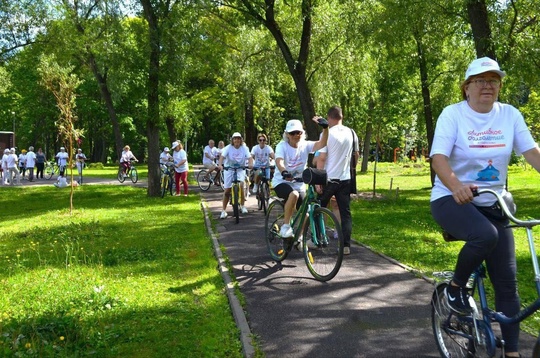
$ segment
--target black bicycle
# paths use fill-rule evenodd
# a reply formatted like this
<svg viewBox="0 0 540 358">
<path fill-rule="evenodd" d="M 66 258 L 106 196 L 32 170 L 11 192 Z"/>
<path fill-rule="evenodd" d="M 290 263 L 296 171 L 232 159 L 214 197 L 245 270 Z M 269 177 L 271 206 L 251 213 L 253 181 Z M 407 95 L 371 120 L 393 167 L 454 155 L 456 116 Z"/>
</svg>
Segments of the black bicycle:
<svg viewBox="0 0 540 358">
<path fill-rule="evenodd" d="M 262 165 L 261 167 L 252 169 L 254 173 L 258 172 L 256 171 L 260 169 L 259 176 L 260 179 L 256 194 L 258 206 L 258 210 L 263 210 L 265 215 L 266 215 L 269 203 L 270 196 L 270 192 L 269 179 L 266 175 L 267 167 Z"/>
<path fill-rule="evenodd" d="M 433 273 L 436 278 L 441 278 L 445 281 L 438 284 L 433 293 L 431 302 L 432 310 L 432 327 L 437 346 L 442 357 L 494 357 L 498 346 L 502 348 L 504 357 L 504 341 L 495 335 L 491 323 L 496 322 L 510 324 L 522 321 L 540 309 L 540 269 L 533 236 L 533 227 L 540 224 L 540 220 L 531 220 L 523 221 L 514 217 L 502 197 L 496 192 L 490 189 L 479 189 L 478 195 L 488 193 L 496 197 L 499 205 L 510 221 L 509 228 L 525 228 L 529 245 L 533 267 L 536 287 L 538 298 L 531 304 L 524 308 L 513 317 L 507 317 L 502 313 L 492 310 L 489 305 L 484 283 L 486 276 L 486 267 L 482 264 L 476 269 L 469 282 L 470 295 L 469 302 L 474 312 L 470 315 L 464 316 L 455 314 L 449 307 L 444 292 L 453 276 L 452 272 Z M 540 358 L 540 336 L 534 347 L 533 357 Z M 478 299 L 478 303 L 474 300 L 475 295 Z"/>
<path fill-rule="evenodd" d="M 173 195 L 173 190 L 175 190 L 175 184 L 174 175 L 175 177 L 174 163 L 170 162 L 166 164 L 160 164 L 161 170 L 161 197 L 163 198 L 168 190 L 171 196 Z"/>
<path fill-rule="evenodd" d="M 201 169 L 197 175 L 197 181 L 199 188 L 203 191 L 208 191 L 212 185 L 216 183 L 218 172 L 214 171 L 215 172 L 209 174 L 207 169 Z M 219 171 L 220 179 L 220 183 L 219 187 L 223 190 L 224 190 L 224 180 L 223 171 Z"/>
</svg>

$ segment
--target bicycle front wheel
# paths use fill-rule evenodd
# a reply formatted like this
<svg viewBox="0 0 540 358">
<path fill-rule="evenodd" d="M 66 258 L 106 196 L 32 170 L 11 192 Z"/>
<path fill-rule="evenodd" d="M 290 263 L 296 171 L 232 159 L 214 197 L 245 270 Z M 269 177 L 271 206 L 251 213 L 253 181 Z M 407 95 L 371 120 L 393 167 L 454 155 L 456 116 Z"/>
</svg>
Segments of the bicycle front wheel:
<svg viewBox="0 0 540 358">
<path fill-rule="evenodd" d="M 165 195 L 165 194 L 169 188 L 170 183 L 169 182 L 170 178 L 168 174 L 162 174 L 161 187 L 161 195 L 162 199 Z"/>
<path fill-rule="evenodd" d="M 45 171 L 44 175 L 47 180 L 50 180 L 52 177 L 54 173 L 54 166 L 50 165 L 48 165 L 45 167 Z"/>
<path fill-rule="evenodd" d="M 240 186 L 238 183 L 234 183 L 232 187 L 232 200 L 233 214 L 235 218 L 235 221 L 238 225 L 239 221 L 239 210 L 240 202 L 239 204 L 240 198 Z"/>
<path fill-rule="evenodd" d="M 332 279 L 339 271 L 343 258 L 344 240 L 340 224 L 334 214 L 328 208 L 318 207 L 313 212 L 304 230 L 303 237 L 303 252 L 305 261 L 308 269 L 315 279 L 319 281 L 327 281 Z"/>
<path fill-rule="evenodd" d="M 265 217 L 265 239 L 270 256 L 275 260 L 279 262 L 285 259 L 290 251 L 294 240 L 292 239 L 283 239 L 280 234 L 280 229 L 283 224 L 284 212 L 284 204 L 279 200 L 274 200 L 270 205 L 267 213 Z"/>
<path fill-rule="evenodd" d="M 197 181 L 199 188 L 203 191 L 208 191 L 211 185 L 212 184 L 207 170 L 203 169 L 202 168 L 197 175 Z"/>
<path fill-rule="evenodd" d="M 485 322 L 478 320 L 476 322 L 477 332 L 472 316 L 456 316 L 450 309 L 446 300 L 444 291 L 448 284 L 442 283 L 437 286 L 433 294 L 431 303 L 432 309 L 432 328 L 438 349 L 442 357 L 494 357 L 496 349 L 495 339 L 491 330 L 487 326 Z M 475 339 L 479 336 L 479 340 Z"/>
<path fill-rule="evenodd" d="M 137 183 L 138 179 L 138 172 L 136 168 L 134 166 L 130 171 L 130 176 L 132 183 Z"/>
<path fill-rule="evenodd" d="M 268 207 L 270 195 L 270 191 L 268 183 L 265 181 L 264 180 L 261 184 L 262 201 L 262 207 L 265 215 L 266 215 Z"/>
</svg>

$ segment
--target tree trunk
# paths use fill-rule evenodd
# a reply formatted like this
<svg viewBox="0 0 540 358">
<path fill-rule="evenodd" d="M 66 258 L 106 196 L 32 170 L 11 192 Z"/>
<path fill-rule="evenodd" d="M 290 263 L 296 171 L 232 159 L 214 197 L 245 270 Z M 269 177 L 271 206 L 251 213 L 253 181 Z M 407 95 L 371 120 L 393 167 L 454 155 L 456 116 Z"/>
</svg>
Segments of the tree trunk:
<svg viewBox="0 0 540 358">
<path fill-rule="evenodd" d="M 150 50 L 149 63 L 148 86 L 148 110 L 147 127 L 148 149 L 148 184 L 147 195 L 151 197 L 160 196 L 160 179 L 159 156 L 159 73 L 160 48 L 160 38 L 157 17 L 150 0 L 141 0 L 148 25 Z"/>
<path fill-rule="evenodd" d="M 485 0 L 468 0 L 466 4 L 475 46 L 476 54 L 478 58 L 486 56 L 496 60 L 496 55 L 489 23 L 487 6 Z"/>
<path fill-rule="evenodd" d="M 423 107 L 428 145 L 428 156 L 433 142 L 434 132 L 433 115 L 432 111 L 429 85 L 428 78 L 428 71 L 424 53 L 423 43 L 419 34 L 415 34 L 415 38 L 417 46 L 417 54 L 421 85 L 421 90 L 423 102 Z M 435 174 L 430 164 L 431 185 L 434 185 Z"/>
<path fill-rule="evenodd" d="M 253 109 L 254 103 L 254 96 L 252 92 L 251 94 L 247 96 L 247 100 L 245 104 L 245 136 L 244 140 L 246 144 L 250 149 L 256 144 L 257 136 L 258 135 L 257 130 L 255 126 L 255 121 Z"/>
<path fill-rule="evenodd" d="M 171 116 L 167 116 L 165 119 L 165 123 L 167 128 L 167 131 L 169 139 L 169 143 L 171 143 L 171 144 L 177 139 L 177 135 L 175 131 L 174 124 L 174 122 L 175 118 Z"/>
<path fill-rule="evenodd" d="M 369 156 L 370 152 L 370 146 L 373 129 L 372 119 L 368 118 L 366 125 L 365 137 L 363 141 L 362 158 L 361 168 L 360 173 L 366 173 L 368 169 Z M 369 106 L 369 113 L 373 113 L 375 106 L 373 99 L 370 99 Z"/>
</svg>

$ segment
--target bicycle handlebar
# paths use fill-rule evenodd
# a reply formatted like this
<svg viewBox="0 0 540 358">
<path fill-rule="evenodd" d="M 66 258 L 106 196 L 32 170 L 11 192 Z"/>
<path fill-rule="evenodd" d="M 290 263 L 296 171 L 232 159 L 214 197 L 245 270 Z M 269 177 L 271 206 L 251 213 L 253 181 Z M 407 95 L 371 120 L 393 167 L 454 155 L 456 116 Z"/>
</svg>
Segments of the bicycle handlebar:
<svg viewBox="0 0 540 358">
<path fill-rule="evenodd" d="M 500 194 L 493 190 L 484 188 L 485 189 L 477 189 L 473 190 L 473 196 L 478 196 L 487 193 L 491 194 L 495 196 L 499 205 L 505 214 L 509 219 L 511 221 L 520 227 L 533 227 L 540 224 L 540 220 L 536 219 L 526 220 L 521 220 L 516 218 L 511 212 L 503 197 Z"/>
</svg>

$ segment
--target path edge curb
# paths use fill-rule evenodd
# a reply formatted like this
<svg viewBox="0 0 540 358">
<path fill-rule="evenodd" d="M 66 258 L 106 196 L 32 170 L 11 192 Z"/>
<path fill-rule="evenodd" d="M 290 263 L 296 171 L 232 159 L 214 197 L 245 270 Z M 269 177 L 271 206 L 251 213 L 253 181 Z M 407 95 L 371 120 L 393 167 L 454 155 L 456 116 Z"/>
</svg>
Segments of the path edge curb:
<svg viewBox="0 0 540 358">
<path fill-rule="evenodd" d="M 218 268 L 226 287 L 226 291 L 230 307 L 234 317 L 237 326 L 240 331 L 240 338 L 244 357 L 250 358 L 255 356 L 255 350 L 251 342 L 252 333 L 246 318 L 245 312 L 241 305 L 239 300 L 235 293 L 234 283 L 231 277 L 220 247 L 219 241 L 215 233 L 212 228 L 210 217 L 211 213 L 209 211 L 205 200 L 201 197 L 201 207 L 204 213 L 205 223 L 206 229 L 211 238 L 214 251 L 214 253 L 218 261 Z"/>
</svg>

